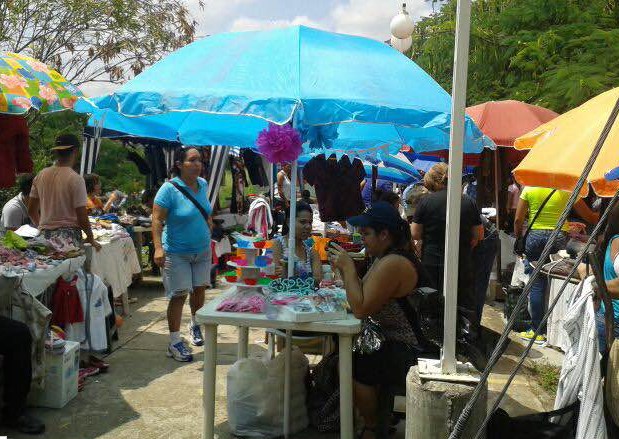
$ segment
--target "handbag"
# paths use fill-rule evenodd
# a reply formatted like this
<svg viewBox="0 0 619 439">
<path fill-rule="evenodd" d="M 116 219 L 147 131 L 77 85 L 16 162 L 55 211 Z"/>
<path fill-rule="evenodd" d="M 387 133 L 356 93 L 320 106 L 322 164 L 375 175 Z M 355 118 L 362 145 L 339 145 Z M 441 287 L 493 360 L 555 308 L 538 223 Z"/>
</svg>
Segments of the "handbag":
<svg viewBox="0 0 619 439">
<path fill-rule="evenodd" d="M 529 224 L 527 229 L 524 235 L 517 237 L 514 246 L 514 253 L 517 255 L 522 255 L 525 253 L 526 245 L 526 239 L 532 228 L 532 227 L 550 198 L 553 196 L 557 189 L 553 189 L 542 203 L 539 208 L 532 220 Z"/>
<path fill-rule="evenodd" d="M 173 181 L 168 181 L 188 199 L 199 210 L 208 226 L 209 224 L 209 215 L 199 202 L 183 187 L 177 183 Z"/>
<path fill-rule="evenodd" d="M 487 429 L 487 439 L 520 439 L 525 437 L 531 439 L 570 439 L 575 437 L 578 421 L 580 402 L 578 401 L 561 409 L 540 413 L 515 417 L 511 417 L 505 410 L 499 408 L 491 416 Z M 561 421 L 565 418 L 565 422 L 554 423 L 550 418 L 559 417 Z"/>
<path fill-rule="evenodd" d="M 364 321 L 361 331 L 355 338 L 352 349 L 355 353 L 364 355 L 371 354 L 379 351 L 385 341 L 385 337 L 379 324 L 375 320 L 368 316 Z"/>
</svg>

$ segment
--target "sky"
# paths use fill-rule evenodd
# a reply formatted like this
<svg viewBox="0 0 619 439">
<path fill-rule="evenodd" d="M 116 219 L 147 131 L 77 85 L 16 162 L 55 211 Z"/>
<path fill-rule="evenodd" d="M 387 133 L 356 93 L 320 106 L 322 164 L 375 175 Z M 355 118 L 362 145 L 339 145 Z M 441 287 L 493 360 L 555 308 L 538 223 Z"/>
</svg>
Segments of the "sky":
<svg viewBox="0 0 619 439">
<path fill-rule="evenodd" d="M 199 0 L 184 0 L 191 14 L 197 23 L 197 36 L 202 37 L 222 32 L 256 30 L 293 25 L 305 25 L 331 31 L 359 35 L 383 41 L 390 39 L 389 25 L 392 18 L 399 12 L 402 1 L 396 0 L 204 0 L 204 9 L 199 8 Z M 414 21 L 432 12 L 432 2 L 424 0 L 408 0 L 407 9 Z M 81 88 L 88 96 L 98 96 L 112 91 L 118 85 L 96 83 L 94 84 L 84 84 Z"/>
</svg>

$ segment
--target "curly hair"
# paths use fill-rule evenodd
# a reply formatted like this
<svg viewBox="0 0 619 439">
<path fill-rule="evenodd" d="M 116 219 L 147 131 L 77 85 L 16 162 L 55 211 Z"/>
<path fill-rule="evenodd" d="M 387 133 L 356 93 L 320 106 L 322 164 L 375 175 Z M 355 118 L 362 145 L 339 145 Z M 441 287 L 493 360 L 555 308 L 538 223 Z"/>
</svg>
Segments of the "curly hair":
<svg viewBox="0 0 619 439">
<path fill-rule="evenodd" d="M 432 192 L 436 192 L 442 190 L 447 186 L 448 178 L 448 165 L 445 163 L 437 163 L 425 174 L 424 179 L 424 185 L 428 190 Z"/>
</svg>

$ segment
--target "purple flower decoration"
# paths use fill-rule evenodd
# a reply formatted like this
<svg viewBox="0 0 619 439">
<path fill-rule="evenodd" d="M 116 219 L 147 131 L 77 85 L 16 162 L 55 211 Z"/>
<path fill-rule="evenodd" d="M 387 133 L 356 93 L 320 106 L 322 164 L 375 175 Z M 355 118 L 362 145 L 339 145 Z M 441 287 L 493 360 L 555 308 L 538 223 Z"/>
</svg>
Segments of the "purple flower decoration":
<svg viewBox="0 0 619 439">
<path fill-rule="evenodd" d="M 259 152 L 266 157 L 270 163 L 290 163 L 297 159 L 300 155 L 302 151 L 302 142 L 299 132 L 289 125 L 280 125 L 269 123 L 269 127 L 259 133 L 256 143 Z"/>
</svg>

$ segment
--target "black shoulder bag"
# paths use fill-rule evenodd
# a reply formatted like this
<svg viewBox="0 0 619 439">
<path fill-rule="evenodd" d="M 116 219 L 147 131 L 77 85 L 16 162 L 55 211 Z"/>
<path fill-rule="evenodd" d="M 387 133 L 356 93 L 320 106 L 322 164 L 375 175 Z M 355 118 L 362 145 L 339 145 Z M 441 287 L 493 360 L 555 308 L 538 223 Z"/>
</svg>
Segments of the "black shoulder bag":
<svg viewBox="0 0 619 439">
<path fill-rule="evenodd" d="M 173 181 L 169 181 L 172 185 L 184 195 L 187 199 L 193 203 L 195 207 L 199 210 L 207 224 L 208 226 L 209 222 L 208 220 L 209 216 L 206 211 L 200 204 L 186 189 L 175 182 Z"/>
<path fill-rule="evenodd" d="M 529 224 L 527 229 L 524 235 L 516 238 L 514 245 L 514 253 L 521 256 L 525 253 L 526 243 L 526 239 L 532 228 L 535 222 L 541 213 L 546 204 L 556 191 L 556 189 L 553 189 L 540 206 L 536 214 L 532 220 Z"/>
</svg>

